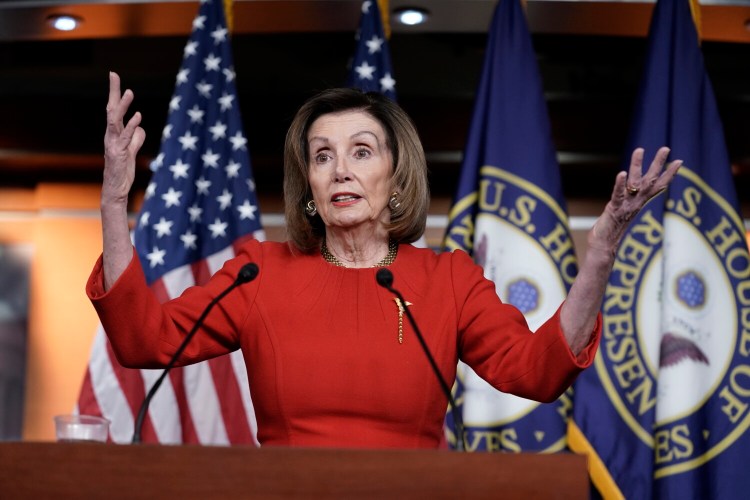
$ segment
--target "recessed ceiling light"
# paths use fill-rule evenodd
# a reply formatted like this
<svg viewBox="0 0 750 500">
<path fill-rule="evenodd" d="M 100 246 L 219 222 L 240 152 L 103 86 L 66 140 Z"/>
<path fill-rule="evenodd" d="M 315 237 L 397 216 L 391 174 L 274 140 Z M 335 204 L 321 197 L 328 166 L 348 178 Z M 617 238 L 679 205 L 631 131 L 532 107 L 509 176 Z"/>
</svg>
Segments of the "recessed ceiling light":
<svg viewBox="0 0 750 500">
<path fill-rule="evenodd" d="M 426 22 L 428 17 L 428 12 L 426 9 L 409 7 L 410 8 L 402 8 L 394 11 L 395 16 L 397 21 L 401 24 L 412 26 L 422 24 Z"/>
<path fill-rule="evenodd" d="M 79 25 L 81 23 L 81 19 L 75 16 L 64 14 L 54 15 L 49 17 L 48 21 L 52 27 L 60 31 L 71 31 L 76 29 Z"/>
</svg>

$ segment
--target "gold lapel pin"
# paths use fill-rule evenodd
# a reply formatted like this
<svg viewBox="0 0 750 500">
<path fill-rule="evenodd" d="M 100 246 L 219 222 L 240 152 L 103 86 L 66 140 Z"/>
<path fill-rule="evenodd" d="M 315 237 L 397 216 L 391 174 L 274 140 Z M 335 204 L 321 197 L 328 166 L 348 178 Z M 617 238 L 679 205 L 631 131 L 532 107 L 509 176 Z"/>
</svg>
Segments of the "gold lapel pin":
<svg viewBox="0 0 750 500">
<path fill-rule="evenodd" d="M 395 297 L 394 300 L 398 308 L 398 340 L 399 344 L 403 344 L 403 317 L 405 309 L 400 299 Z M 407 307 L 413 304 L 407 301 L 405 303 L 406 308 Z"/>
</svg>

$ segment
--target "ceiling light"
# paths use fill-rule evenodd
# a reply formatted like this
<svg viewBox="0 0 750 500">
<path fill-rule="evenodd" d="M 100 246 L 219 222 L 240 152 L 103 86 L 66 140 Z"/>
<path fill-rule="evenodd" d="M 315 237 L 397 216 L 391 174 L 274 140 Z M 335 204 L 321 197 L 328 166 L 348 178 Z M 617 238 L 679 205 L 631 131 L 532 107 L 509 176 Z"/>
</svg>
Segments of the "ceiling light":
<svg viewBox="0 0 750 500">
<path fill-rule="evenodd" d="M 48 21 L 52 27 L 60 31 L 70 31 L 74 30 L 78 27 L 81 22 L 81 19 L 71 15 L 62 14 L 64 15 L 54 15 L 49 17 Z"/>
<path fill-rule="evenodd" d="M 428 17 L 428 11 L 421 8 L 401 8 L 394 12 L 396 19 L 400 24 L 412 26 L 422 24 L 426 22 Z"/>
</svg>

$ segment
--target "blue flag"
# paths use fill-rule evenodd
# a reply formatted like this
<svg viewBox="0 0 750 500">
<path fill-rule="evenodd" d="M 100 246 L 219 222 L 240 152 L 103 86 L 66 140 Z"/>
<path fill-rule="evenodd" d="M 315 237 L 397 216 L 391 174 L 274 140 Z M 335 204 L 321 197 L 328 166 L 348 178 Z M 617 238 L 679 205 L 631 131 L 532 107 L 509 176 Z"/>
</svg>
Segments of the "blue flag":
<svg viewBox="0 0 750 500">
<path fill-rule="evenodd" d="M 346 85 L 366 91 L 372 91 L 381 93 L 396 101 L 395 81 L 393 75 L 391 60 L 378 2 L 374 0 L 364 0 L 362 4 L 362 11 L 357 36 L 357 43 Z"/>
<path fill-rule="evenodd" d="M 671 157 L 685 162 L 667 191 L 651 201 L 632 223 L 620 246 L 603 302 L 603 338 L 594 368 L 582 373 L 575 385 L 574 420 L 571 425 L 570 444 L 576 451 L 589 453 L 593 482 L 605 497 L 694 499 L 747 497 L 750 486 L 747 461 L 750 456 L 750 292 L 750 260 L 742 226 L 719 114 L 704 64 L 688 0 L 658 0 L 652 19 L 647 57 L 629 147 L 643 147 L 650 159 L 662 144 L 671 147 Z"/>
<path fill-rule="evenodd" d="M 461 249 L 471 254 L 484 269 L 485 276 L 495 282 L 497 293 L 504 302 L 513 304 L 523 312 L 531 328 L 535 329 L 554 314 L 566 296 L 577 272 L 577 263 L 569 230 L 556 158 L 542 86 L 524 13 L 519 0 L 502 0 L 496 7 L 490 30 L 482 75 L 477 95 L 457 191 L 444 243 L 444 250 Z M 570 398 L 567 393 L 554 403 L 542 404 L 501 393 L 492 388 L 465 365 L 460 365 L 456 399 L 461 402 L 469 450 L 558 451 L 565 447 L 566 425 L 570 410 Z"/>
<path fill-rule="evenodd" d="M 243 238 L 263 238 L 248 149 L 240 116 L 230 44 L 222 0 L 202 0 L 183 54 L 182 65 L 178 73 L 158 156 L 151 164 L 153 172 L 134 231 L 135 246 L 149 285 L 159 299 L 165 301 L 179 295 L 189 286 L 203 283 L 234 254 L 234 246 Z M 243 359 L 240 351 L 231 354 L 172 371 L 152 401 L 143 428 L 143 442 L 219 444 L 255 444 L 256 423 Z M 106 416 L 112 423 L 112 437 L 115 442 L 128 442 L 133 432 L 133 422 L 145 394 L 162 370 L 128 370 L 117 363 L 102 331 L 97 336 L 79 400 L 80 412 Z"/>
</svg>

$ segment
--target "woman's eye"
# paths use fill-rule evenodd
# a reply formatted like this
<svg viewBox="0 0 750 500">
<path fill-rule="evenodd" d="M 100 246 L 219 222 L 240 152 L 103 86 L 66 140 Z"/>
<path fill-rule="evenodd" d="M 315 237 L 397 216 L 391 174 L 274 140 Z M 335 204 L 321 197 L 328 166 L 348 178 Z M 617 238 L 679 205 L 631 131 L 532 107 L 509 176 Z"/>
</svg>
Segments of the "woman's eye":
<svg viewBox="0 0 750 500">
<path fill-rule="evenodd" d="M 371 153 L 370 152 L 369 150 L 365 149 L 360 149 L 355 152 L 355 157 L 360 159 L 369 157 Z"/>
<path fill-rule="evenodd" d="M 330 159 L 330 156 L 326 153 L 317 153 L 314 158 L 317 163 L 322 163 Z"/>
</svg>

